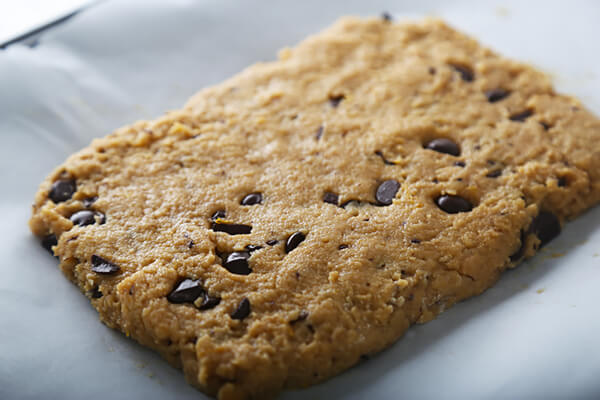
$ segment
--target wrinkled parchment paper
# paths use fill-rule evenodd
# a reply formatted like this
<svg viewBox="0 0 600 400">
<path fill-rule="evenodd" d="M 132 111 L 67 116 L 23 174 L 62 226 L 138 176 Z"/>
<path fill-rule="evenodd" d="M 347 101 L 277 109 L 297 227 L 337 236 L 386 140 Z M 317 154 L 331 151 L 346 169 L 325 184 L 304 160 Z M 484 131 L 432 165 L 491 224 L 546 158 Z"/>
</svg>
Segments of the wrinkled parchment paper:
<svg viewBox="0 0 600 400">
<path fill-rule="evenodd" d="M 550 73 L 560 91 L 575 94 L 590 108 L 600 115 L 600 24 L 600 3 L 593 1 L 560 2 L 548 1 L 354 1 L 290 0 L 279 1 L 182 1 L 104 1 L 44 35 L 35 49 L 17 44 L 0 53 L 0 399 L 199 399 L 206 398 L 185 383 L 182 375 L 153 353 L 101 324 L 87 300 L 60 274 L 55 262 L 30 234 L 26 225 L 37 184 L 58 164 L 94 139 L 135 120 L 156 117 L 166 110 L 178 108 L 198 89 L 221 81 L 254 62 L 274 59 L 278 48 L 294 44 L 346 14 L 377 15 L 386 10 L 398 18 L 438 15 L 505 55 L 533 63 Z M 600 398 L 600 348 L 598 344 L 600 289 L 600 207 L 568 225 L 561 236 L 545 248 L 540 255 L 504 275 L 500 282 L 485 294 L 453 307 L 433 322 L 413 328 L 392 348 L 330 381 L 307 390 L 286 393 L 282 399 L 467 399 Z"/>
</svg>

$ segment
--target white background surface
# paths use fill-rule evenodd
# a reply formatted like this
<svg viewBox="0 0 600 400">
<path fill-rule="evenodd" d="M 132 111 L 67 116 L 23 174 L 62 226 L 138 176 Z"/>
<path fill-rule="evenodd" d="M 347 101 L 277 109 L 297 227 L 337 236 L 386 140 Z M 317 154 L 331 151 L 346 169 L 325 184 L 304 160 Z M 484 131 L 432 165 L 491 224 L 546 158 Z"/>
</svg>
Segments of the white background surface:
<svg viewBox="0 0 600 400">
<path fill-rule="evenodd" d="M 156 355 L 102 325 L 87 300 L 57 269 L 55 260 L 42 249 L 26 228 L 31 202 L 39 182 L 68 155 L 125 123 L 152 117 L 179 106 L 196 90 L 223 80 L 253 62 L 274 59 L 277 50 L 323 28 L 343 14 L 379 15 L 384 9 L 398 16 L 439 15 L 504 55 L 530 62 L 552 74 L 559 91 L 575 94 L 591 109 L 600 115 L 600 3 L 593 1 L 484 1 L 296 1 L 179 1 L 103 2 L 44 35 L 36 48 L 15 45 L 0 54 L 0 399 L 200 399 L 205 397 L 184 383 L 183 376 Z M 386 352 L 326 383 L 307 390 L 285 393 L 283 399 L 555 399 L 600 399 L 600 347 L 598 342 L 600 290 L 600 207 L 565 227 L 562 235 L 543 250 L 542 254 L 507 274 L 486 294 L 455 306 L 431 323 L 411 328 L 404 338 Z"/>
<path fill-rule="evenodd" d="M 40 26 L 66 15 L 78 8 L 90 2 L 89 0 L 0 0 L 0 43 L 3 43 Z"/>
</svg>

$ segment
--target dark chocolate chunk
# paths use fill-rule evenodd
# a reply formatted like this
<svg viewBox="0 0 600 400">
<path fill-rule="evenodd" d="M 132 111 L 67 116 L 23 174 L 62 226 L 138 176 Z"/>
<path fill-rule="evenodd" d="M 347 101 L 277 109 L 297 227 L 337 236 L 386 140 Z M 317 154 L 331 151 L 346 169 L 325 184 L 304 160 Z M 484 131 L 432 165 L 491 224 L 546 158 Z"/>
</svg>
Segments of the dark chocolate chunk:
<svg viewBox="0 0 600 400">
<path fill-rule="evenodd" d="M 96 202 L 98 198 L 97 196 L 93 196 L 93 197 L 86 198 L 82 200 L 84 207 L 89 208 L 92 204 Z"/>
<path fill-rule="evenodd" d="M 194 280 L 187 278 L 176 284 L 174 288 L 167 296 L 167 300 L 172 303 L 191 303 L 201 296 L 204 296 L 205 291 L 201 284 L 200 280 Z"/>
<path fill-rule="evenodd" d="M 393 19 L 393 17 L 387 12 L 383 12 L 381 16 L 382 19 L 387 22 L 391 22 Z"/>
<path fill-rule="evenodd" d="M 324 128 L 321 124 L 317 130 L 315 135 L 315 139 L 318 140 L 321 138 L 324 130 Z"/>
<path fill-rule="evenodd" d="M 334 193 L 330 192 L 325 192 L 323 196 L 323 202 L 332 204 L 337 205 L 338 203 L 338 195 Z"/>
<path fill-rule="evenodd" d="M 510 93 L 510 92 L 506 90 L 501 88 L 496 88 L 498 89 L 493 89 L 485 91 L 485 95 L 490 103 L 498 102 L 499 101 L 507 97 Z"/>
<path fill-rule="evenodd" d="M 470 202 L 463 198 L 459 196 L 451 195 L 442 195 L 436 199 L 436 203 L 440 209 L 448 213 L 453 214 L 463 212 L 467 212 L 472 210 L 472 206 Z"/>
<path fill-rule="evenodd" d="M 250 314 L 251 310 L 250 302 L 248 298 L 244 298 L 239 304 L 236 309 L 230 316 L 232 319 L 241 320 L 245 318 Z"/>
<path fill-rule="evenodd" d="M 278 242 L 279 241 L 275 239 L 271 239 L 271 240 L 266 241 L 266 244 L 270 246 L 273 246 L 277 244 Z"/>
<path fill-rule="evenodd" d="M 57 238 L 55 234 L 50 234 L 41 239 L 41 243 L 42 247 L 47 250 L 50 254 L 54 256 L 54 253 L 52 249 L 53 246 L 57 245 Z"/>
<path fill-rule="evenodd" d="M 251 233 L 252 227 L 247 225 L 239 224 L 219 223 L 215 221 L 212 224 L 212 229 L 217 232 L 224 232 L 231 235 L 246 234 Z"/>
<path fill-rule="evenodd" d="M 245 247 L 248 252 L 252 252 L 256 251 L 263 248 L 261 247 L 263 246 L 250 244 L 246 246 Z"/>
<path fill-rule="evenodd" d="M 529 228 L 527 232 L 535 234 L 539 238 L 540 242 L 540 247 L 542 247 L 559 235 L 561 231 L 561 227 L 560 222 L 557 217 L 553 214 L 546 211 L 542 211 L 533 219 Z"/>
<path fill-rule="evenodd" d="M 96 223 L 98 221 L 99 224 L 103 224 L 105 221 L 105 217 L 103 213 L 86 210 L 81 210 L 71 215 L 70 220 L 75 224 L 80 226 L 84 226 Z"/>
<path fill-rule="evenodd" d="M 107 275 L 114 274 L 120 271 L 120 267 L 106 260 L 101 257 L 96 255 L 92 255 L 91 259 L 92 267 L 92 271 L 93 271 L 99 274 Z"/>
<path fill-rule="evenodd" d="M 250 252 L 242 251 L 240 252 L 235 252 L 228 254 L 224 261 L 223 265 L 228 271 L 234 274 L 243 275 L 249 275 L 252 271 L 249 267 L 248 260 L 250 256 Z"/>
<path fill-rule="evenodd" d="M 502 170 L 500 169 L 496 169 L 498 170 L 493 170 L 487 173 L 486 176 L 486 177 L 491 178 L 496 178 L 500 176 L 502 174 Z"/>
<path fill-rule="evenodd" d="M 222 219 L 226 218 L 226 212 L 223 210 L 218 210 L 213 214 L 211 218 L 213 221 L 218 219 Z"/>
<path fill-rule="evenodd" d="M 453 165 L 456 166 L 465 168 L 464 167 L 466 166 L 465 162 L 461 161 L 455 161 Z"/>
<path fill-rule="evenodd" d="M 99 289 L 98 287 L 94 287 L 89 293 L 91 298 L 96 299 L 100 298 L 104 295 L 103 294 Z"/>
<path fill-rule="evenodd" d="M 383 206 L 391 205 L 400 187 L 400 183 L 395 180 L 386 180 L 379 185 L 376 190 L 375 197 L 379 205 L 385 205 Z"/>
<path fill-rule="evenodd" d="M 259 204 L 262 202 L 263 198 L 262 194 L 258 192 L 254 192 L 256 193 L 251 193 L 247 195 L 242 199 L 241 204 L 242 205 L 248 205 L 246 206 Z"/>
<path fill-rule="evenodd" d="M 451 155 L 456 156 L 460 156 L 460 149 L 458 145 L 450 139 L 444 138 L 436 138 L 425 144 L 424 148 L 429 149 L 434 151 Z"/>
<path fill-rule="evenodd" d="M 338 107 L 339 103 L 346 98 L 345 97 L 344 95 L 333 95 L 335 96 L 330 96 L 329 99 L 331 106 L 335 108 Z"/>
<path fill-rule="evenodd" d="M 342 244 L 338 246 L 339 251 L 340 250 L 347 249 L 349 246 L 346 244 Z"/>
<path fill-rule="evenodd" d="M 462 80 L 466 82 L 472 82 L 474 79 L 474 74 L 473 70 L 469 67 L 465 65 L 457 64 L 450 64 L 452 68 L 454 68 L 460 75 Z"/>
<path fill-rule="evenodd" d="M 518 113 L 513 114 L 508 118 L 512 121 L 519 122 L 523 122 L 532 115 L 533 115 L 533 111 L 529 109 L 523 111 Z"/>
<path fill-rule="evenodd" d="M 76 191 L 76 184 L 74 180 L 70 179 L 61 179 L 56 181 L 52 184 L 51 189 L 49 193 L 49 197 L 54 203 L 58 203 L 63 202 L 70 199 Z"/>
<path fill-rule="evenodd" d="M 422 243 L 421 242 L 421 240 L 417 239 L 411 239 L 411 243 L 416 244 Z"/>
<path fill-rule="evenodd" d="M 541 121 L 539 122 L 541 126 L 542 126 L 545 131 L 548 131 L 552 126 L 548 123 Z"/>
<path fill-rule="evenodd" d="M 285 252 L 288 253 L 295 249 L 301 242 L 305 240 L 306 235 L 302 232 L 298 231 L 291 235 L 290 235 L 285 244 Z"/>
<path fill-rule="evenodd" d="M 197 298 L 194 302 L 194 305 L 200 310 L 206 310 L 211 309 L 215 307 L 219 304 L 220 304 L 221 299 L 220 297 L 216 297 L 210 296 L 205 290 L 204 293 L 201 295 L 202 299 L 200 303 Z"/>
</svg>

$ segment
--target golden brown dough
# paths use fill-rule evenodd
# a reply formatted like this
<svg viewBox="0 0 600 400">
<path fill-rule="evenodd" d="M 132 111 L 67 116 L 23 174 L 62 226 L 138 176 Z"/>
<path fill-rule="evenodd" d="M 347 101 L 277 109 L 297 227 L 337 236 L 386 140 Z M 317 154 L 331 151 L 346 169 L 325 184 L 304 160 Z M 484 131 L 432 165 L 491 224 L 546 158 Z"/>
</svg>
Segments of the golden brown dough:
<svg viewBox="0 0 600 400">
<path fill-rule="evenodd" d="M 121 129 L 73 155 L 41 184 L 33 209 L 30 229 L 45 240 L 59 258 L 62 271 L 88 296 L 103 322 L 161 353 L 170 363 L 183 369 L 189 383 L 221 399 L 265 399 L 288 387 L 300 387 L 320 382 L 354 365 L 362 355 L 380 351 L 398 339 L 411 324 L 430 320 L 446 308 L 491 286 L 503 270 L 514 266 L 557 235 L 563 222 L 600 201 L 600 122 L 574 99 L 556 94 L 546 76 L 531 67 L 502 58 L 437 20 L 401 25 L 378 19 L 343 18 L 330 28 L 293 48 L 281 50 L 279 61 L 255 65 L 217 86 L 200 91 L 184 108 L 153 121 L 142 121 Z"/>
</svg>

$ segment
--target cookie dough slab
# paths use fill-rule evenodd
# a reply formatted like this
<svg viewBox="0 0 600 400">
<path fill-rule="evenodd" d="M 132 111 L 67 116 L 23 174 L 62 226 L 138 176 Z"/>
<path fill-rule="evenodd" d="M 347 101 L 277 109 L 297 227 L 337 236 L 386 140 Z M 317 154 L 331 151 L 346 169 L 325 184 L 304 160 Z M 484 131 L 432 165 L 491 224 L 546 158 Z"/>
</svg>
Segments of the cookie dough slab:
<svg viewBox="0 0 600 400">
<path fill-rule="evenodd" d="M 555 93 L 545 75 L 526 66 L 502 58 L 437 21 L 401 25 L 375 19 L 344 18 L 328 30 L 280 53 L 279 62 L 255 65 L 221 85 L 199 92 L 183 109 L 154 121 L 140 122 L 100 139 L 70 158 L 43 183 L 37 195 L 30 228 L 51 247 L 54 234 L 62 271 L 89 296 L 104 322 L 156 350 L 185 373 L 189 382 L 220 398 L 265 398 L 286 387 L 305 386 L 328 378 L 394 342 L 411 323 L 428 321 L 453 303 L 479 293 L 494 283 L 500 272 L 532 254 L 558 234 L 562 223 L 599 201 L 600 123 L 575 100 Z"/>
</svg>

